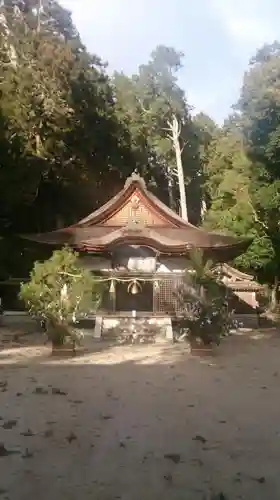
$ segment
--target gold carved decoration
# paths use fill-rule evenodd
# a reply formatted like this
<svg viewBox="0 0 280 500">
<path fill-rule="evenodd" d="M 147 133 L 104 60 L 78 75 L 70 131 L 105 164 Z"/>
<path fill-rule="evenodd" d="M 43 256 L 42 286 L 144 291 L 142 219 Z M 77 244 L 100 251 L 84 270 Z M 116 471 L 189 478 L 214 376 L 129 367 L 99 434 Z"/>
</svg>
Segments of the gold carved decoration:
<svg viewBox="0 0 280 500">
<path fill-rule="evenodd" d="M 136 191 L 132 195 L 120 209 L 116 212 L 108 219 L 104 223 L 105 225 L 112 226 L 116 226 L 123 227 L 128 226 L 136 227 L 135 221 L 137 221 L 137 228 L 149 226 L 166 226 L 166 221 L 157 215 L 156 210 L 151 209 L 145 202 L 140 195 Z"/>
</svg>

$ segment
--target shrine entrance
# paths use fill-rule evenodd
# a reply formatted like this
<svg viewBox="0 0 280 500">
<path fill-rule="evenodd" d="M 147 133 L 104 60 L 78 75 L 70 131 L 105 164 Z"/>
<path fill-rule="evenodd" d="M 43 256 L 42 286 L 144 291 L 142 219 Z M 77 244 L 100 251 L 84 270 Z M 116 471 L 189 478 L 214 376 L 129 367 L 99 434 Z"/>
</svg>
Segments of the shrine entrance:
<svg viewBox="0 0 280 500">
<path fill-rule="evenodd" d="M 103 296 L 102 303 L 100 309 L 107 314 L 116 314 L 127 313 L 131 316 L 132 311 L 149 316 L 160 315 L 158 316 L 170 315 L 175 316 L 181 312 L 182 306 L 185 311 L 185 307 L 179 298 L 179 290 L 183 283 L 183 278 L 181 274 L 170 276 L 170 272 L 168 275 L 156 274 L 158 275 L 146 275 L 146 280 L 142 273 L 141 277 L 136 275 L 122 274 L 116 275 L 107 281 L 107 289 Z"/>
<path fill-rule="evenodd" d="M 133 294 L 129 288 L 127 282 L 117 282 L 116 287 L 115 310 L 118 312 L 123 311 L 149 312 L 153 312 L 153 281 L 141 281 L 141 287 L 139 287 L 137 293 Z"/>
</svg>

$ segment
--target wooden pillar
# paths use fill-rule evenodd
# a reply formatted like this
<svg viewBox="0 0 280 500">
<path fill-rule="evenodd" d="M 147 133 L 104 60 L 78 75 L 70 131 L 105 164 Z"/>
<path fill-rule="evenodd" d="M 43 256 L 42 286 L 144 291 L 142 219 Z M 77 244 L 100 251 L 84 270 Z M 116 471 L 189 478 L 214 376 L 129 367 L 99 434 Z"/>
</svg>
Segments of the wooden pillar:
<svg viewBox="0 0 280 500">
<path fill-rule="evenodd" d="M 117 282 L 115 285 L 114 292 L 112 294 L 112 312 L 115 313 L 116 311 L 116 290 Z"/>
<path fill-rule="evenodd" d="M 157 306 L 158 304 L 158 300 L 157 300 L 159 292 L 159 282 L 160 280 L 156 278 L 153 282 L 153 313 L 158 313 L 159 311 Z M 156 284 L 157 282 L 157 286 Z"/>
<path fill-rule="evenodd" d="M 109 290 L 110 304 L 111 312 L 113 312 L 113 314 L 116 310 L 116 290 L 117 284 L 116 280 L 111 280 Z M 113 286 L 111 290 L 111 288 L 113 282 Z"/>
<path fill-rule="evenodd" d="M 205 297 L 205 289 L 203 285 L 200 285 L 200 295 L 203 300 Z"/>
</svg>

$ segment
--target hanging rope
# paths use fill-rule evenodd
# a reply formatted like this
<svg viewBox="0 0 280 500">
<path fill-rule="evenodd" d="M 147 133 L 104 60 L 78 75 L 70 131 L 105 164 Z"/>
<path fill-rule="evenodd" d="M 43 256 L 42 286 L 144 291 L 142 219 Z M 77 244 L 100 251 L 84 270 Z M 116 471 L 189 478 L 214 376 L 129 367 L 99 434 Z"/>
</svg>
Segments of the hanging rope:
<svg viewBox="0 0 280 500">
<path fill-rule="evenodd" d="M 132 282 L 132 283 L 136 281 L 139 282 L 152 282 L 157 281 L 161 279 L 160 276 L 155 276 L 151 278 L 147 277 L 148 278 L 141 278 L 137 276 L 137 278 L 132 277 L 126 278 L 121 278 L 117 277 L 95 278 L 94 281 L 98 283 L 111 281 L 123 283 L 128 282 Z M 67 276 L 75 278 L 79 278 L 82 276 L 60 271 L 62 272 L 58 272 L 58 274 Z M 170 272 L 171 277 L 172 279 L 172 275 Z"/>
</svg>

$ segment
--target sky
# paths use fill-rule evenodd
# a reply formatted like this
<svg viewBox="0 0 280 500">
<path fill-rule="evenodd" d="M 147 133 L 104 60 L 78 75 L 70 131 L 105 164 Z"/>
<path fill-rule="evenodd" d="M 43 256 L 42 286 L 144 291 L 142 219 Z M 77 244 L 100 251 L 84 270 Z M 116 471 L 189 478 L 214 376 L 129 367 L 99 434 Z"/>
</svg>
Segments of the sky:
<svg viewBox="0 0 280 500">
<path fill-rule="evenodd" d="M 150 53 L 160 44 L 171 46 L 185 54 L 184 67 L 180 73 L 179 82 L 186 92 L 189 104 L 193 105 L 195 112 L 204 111 L 221 124 L 231 111 L 231 107 L 238 99 L 244 73 L 247 69 L 249 60 L 255 53 L 257 48 L 280 38 L 280 0 L 274 0 L 61 0 L 61 4 L 72 11 L 74 21 L 88 49 L 109 63 L 108 71 L 121 70 L 130 75 L 136 72 L 139 65 L 148 61 Z"/>
</svg>

